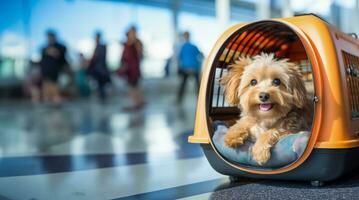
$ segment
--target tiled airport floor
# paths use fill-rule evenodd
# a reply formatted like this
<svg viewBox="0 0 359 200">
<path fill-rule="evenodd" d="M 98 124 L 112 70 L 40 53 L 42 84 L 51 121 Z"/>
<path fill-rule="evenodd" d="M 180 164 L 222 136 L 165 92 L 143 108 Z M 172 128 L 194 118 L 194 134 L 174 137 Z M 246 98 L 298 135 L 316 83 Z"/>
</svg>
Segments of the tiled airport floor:
<svg viewBox="0 0 359 200">
<path fill-rule="evenodd" d="M 291 182 L 247 179 L 243 178 L 239 183 L 230 183 L 228 178 L 215 172 L 208 163 L 199 146 L 188 144 L 187 138 L 194 126 L 195 95 L 189 95 L 182 106 L 177 106 L 174 102 L 173 85 L 165 90 L 156 87 L 151 91 L 151 84 L 146 85 L 147 104 L 144 110 L 134 113 L 123 113 L 120 108 L 128 103 L 126 96 L 118 95 L 105 104 L 98 103 L 96 99 L 80 100 L 65 103 L 59 107 L 47 105 L 32 105 L 25 101 L 1 102 L 0 118 L 0 199 L 46 200 L 51 199 L 189 199 L 356 199 L 359 193 L 359 176 L 354 176 L 338 181 L 322 188 L 313 188 L 306 182 Z"/>
</svg>

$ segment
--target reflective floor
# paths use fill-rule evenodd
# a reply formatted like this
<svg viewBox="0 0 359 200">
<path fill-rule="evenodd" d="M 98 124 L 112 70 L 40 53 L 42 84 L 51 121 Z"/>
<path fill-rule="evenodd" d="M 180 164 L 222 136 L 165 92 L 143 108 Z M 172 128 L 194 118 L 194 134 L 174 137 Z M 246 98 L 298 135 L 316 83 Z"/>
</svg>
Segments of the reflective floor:
<svg viewBox="0 0 359 200">
<path fill-rule="evenodd" d="M 130 103 L 125 93 L 117 95 L 104 104 L 99 103 L 96 98 L 78 100 L 70 102 L 66 102 L 60 106 L 46 105 L 33 105 L 25 101 L 1 101 L 0 118 L 0 199 L 112 199 L 131 196 L 191 184 L 214 180 L 220 183 L 223 176 L 217 173 L 210 167 L 198 145 L 191 145 L 187 143 L 187 137 L 193 132 L 196 97 L 194 90 L 190 90 L 182 105 L 175 104 L 174 85 L 160 88 L 150 82 L 144 89 L 148 91 L 152 89 L 168 95 L 160 96 L 155 92 L 146 92 L 146 108 L 138 112 L 123 112 L 121 108 Z"/>
<path fill-rule="evenodd" d="M 194 91 L 190 91 L 182 105 L 175 105 L 174 85 L 167 85 L 167 88 L 156 88 L 156 83 L 145 85 L 147 105 L 143 111 L 131 113 L 122 112 L 121 107 L 129 103 L 125 94 L 119 94 L 112 98 L 105 104 L 100 104 L 95 98 L 72 101 L 59 106 L 43 105 L 33 105 L 24 101 L 1 101 L 0 121 L 0 199 L 156 199 L 283 199 L 355 199 L 359 193 L 359 177 L 355 175 L 332 183 L 322 188 L 313 188 L 306 182 L 291 182 L 248 179 L 244 178 L 238 183 L 230 183 L 228 178 L 215 172 L 208 163 L 199 146 L 188 144 L 187 139 L 193 129 L 196 97 Z"/>
</svg>

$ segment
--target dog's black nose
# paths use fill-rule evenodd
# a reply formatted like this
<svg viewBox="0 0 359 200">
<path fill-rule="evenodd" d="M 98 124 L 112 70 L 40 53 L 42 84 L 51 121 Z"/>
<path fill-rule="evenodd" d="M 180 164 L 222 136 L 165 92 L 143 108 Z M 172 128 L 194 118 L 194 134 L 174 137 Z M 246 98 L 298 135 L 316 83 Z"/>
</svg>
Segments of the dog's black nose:
<svg viewBox="0 0 359 200">
<path fill-rule="evenodd" d="M 259 97 L 260 101 L 264 102 L 268 100 L 270 97 L 270 95 L 268 93 L 262 92 L 259 94 Z"/>
</svg>

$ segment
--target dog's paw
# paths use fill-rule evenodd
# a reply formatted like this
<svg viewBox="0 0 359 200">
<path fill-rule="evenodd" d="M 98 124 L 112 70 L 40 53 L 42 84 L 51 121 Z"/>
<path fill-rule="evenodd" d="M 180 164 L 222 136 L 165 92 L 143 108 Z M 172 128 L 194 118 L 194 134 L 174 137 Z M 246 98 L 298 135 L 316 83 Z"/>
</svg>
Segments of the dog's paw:
<svg viewBox="0 0 359 200">
<path fill-rule="evenodd" d="M 261 145 L 257 145 L 255 144 L 252 149 L 252 154 L 253 158 L 259 165 L 263 165 L 263 164 L 267 163 L 270 158 L 271 154 L 270 151 L 270 147 Z"/>
<path fill-rule="evenodd" d="M 236 129 L 232 130 L 230 129 L 225 136 L 224 141 L 226 146 L 227 146 L 231 148 L 235 148 L 243 144 L 245 139 L 248 135 L 248 133 L 243 129 Z"/>
</svg>

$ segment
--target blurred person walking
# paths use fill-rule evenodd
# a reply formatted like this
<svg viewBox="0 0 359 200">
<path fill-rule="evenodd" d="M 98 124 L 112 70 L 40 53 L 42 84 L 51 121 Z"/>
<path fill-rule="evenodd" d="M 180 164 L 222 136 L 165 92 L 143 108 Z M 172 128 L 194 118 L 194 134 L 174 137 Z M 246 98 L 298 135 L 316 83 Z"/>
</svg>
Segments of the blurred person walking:
<svg viewBox="0 0 359 200">
<path fill-rule="evenodd" d="M 106 93 L 106 85 L 111 82 L 110 77 L 110 76 L 106 63 L 106 55 L 107 53 L 106 46 L 107 45 L 102 42 L 102 36 L 100 32 L 96 32 L 95 37 L 96 46 L 92 57 L 90 60 L 88 68 L 88 73 L 96 80 L 97 84 L 98 94 L 102 102 L 105 102 L 107 96 Z"/>
<path fill-rule="evenodd" d="M 58 42 L 57 37 L 55 32 L 50 29 L 47 33 L 47 40 L 48 44 L 42 49 L 42 57 L 40 62 L 42 81 L 42 92 L 43 98 L 45 102 L 50 102 L 58 104 L 62 101 L 58 85 L 58 79 L 60 74 L 65 68 L 68 64 L 65 57 L 66 55 L 66 47 L 62 44 Z"/>
<path fill-rule="evenodd" d="M 195 79 L 196 84 L 197 88 L 197 93 L 199 89 L 199 80 L 201 61 L 202 57 L 203 57 L 197 46 L 190 41 L 190 33 L 187 31 L 182 34 L 182 36 L 184 41 L 180 48 L 178 55 L 179 74 L 182 78 L 180 85 L 178 90 L 177 103 L 182 103 L 184 95 L 187 80 L 189 76 L 193 76 Z"/>
<path fill-rule="evenodd" d="M 76 85 L 78 89 L 78 91 L 81 97 L 88 97 L 90 94 L 90 90 L 89 83 L 87 75 L 88 59 L 87 61 L 82 53 L 80 53 L 79 56 L 79 67 L 80 67 L 76 73 L 75 76 Z"/>
<path fill-rule="evenodd" d="M 31 61 L 29 63 L 29 71 L 28 71 L 24 81 L 24 89 L 27 91 L 31 98 L 32 103 L 35 104 L 39 103 L 41 100 L 41 90 L 42 86 L 41 73 L 41 68 L 38 63 Z"/>
<path fill-rule="evenodd" d="M 140 65 L 143 55 L 143 46 L 141 41 L 137 37 L 137 32 L 136 27 L 132 26 L 126 33 L 127 39 L 123 44 L 124 48 L 122 54 L 120 67 L 117 72 L 121 76 L 125 77 L 130 87 L 130 96 L 134 105 L 127 107 L 122 108 L 125 111 L 134 111 L 140 109 L 144 106 L 143 94 L 139 86 L 140 78 L 141 78 Z"/>
</svg>

